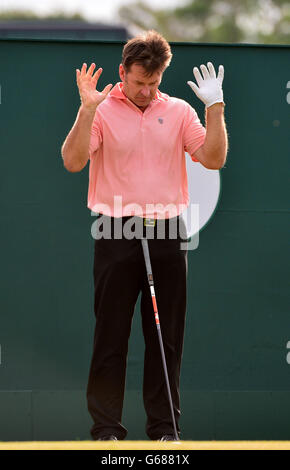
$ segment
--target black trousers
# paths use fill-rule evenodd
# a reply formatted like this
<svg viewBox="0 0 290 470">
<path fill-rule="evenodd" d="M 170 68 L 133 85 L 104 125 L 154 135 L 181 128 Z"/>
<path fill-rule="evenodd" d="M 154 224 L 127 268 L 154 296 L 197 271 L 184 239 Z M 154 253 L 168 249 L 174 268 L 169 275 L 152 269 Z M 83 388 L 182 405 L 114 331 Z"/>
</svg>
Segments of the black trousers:
<svg viewBox="0 0 290 470">
<path fill-rule="evenodd" d="M 121 424 L 127 360 L 128 344 L 135 305 L 141 291 L 141 308 L 142 324 L 145 346 L 143 393 L 144 405 L 147 416 L 146 433 L 150 439 L 158 439 L 165 434 L 174 434 L 169 403 L 158 338 L 143 253 L 140 239 L 123 239 L 96 239 L 94 243 L 94 308 L 96 321 L 93 350 L 87 390 L 88 409 L 94 422 L 91 432 L 92 438 L 96 439 L 106 434 L 113 434 L 119 439 L 124 439 L 127 434 L 126 428 Z M 154 228 L 147 228 L 154 237 L 148 241 L 157 304 L 177 427 L 179 433 L 180 402 L 179 389 L 180 373 L 183 345 L 186 305 L 187 251 L 180 248 L 180 243 L 186 241 L 184 220 L 178 216 L 177 220 L 178 228 L 177 239 L 170 239 L 169 234 L 169 219 L 165 220 L 165 239 L 157 239 L 157 228 L 159 220 Z M 123 224 L 131 217 L 122 217 Z M 113 227 L 113 218 L 110 219 Z M 182 231 L 183 238 L 179 237 Z"/>
</svg>

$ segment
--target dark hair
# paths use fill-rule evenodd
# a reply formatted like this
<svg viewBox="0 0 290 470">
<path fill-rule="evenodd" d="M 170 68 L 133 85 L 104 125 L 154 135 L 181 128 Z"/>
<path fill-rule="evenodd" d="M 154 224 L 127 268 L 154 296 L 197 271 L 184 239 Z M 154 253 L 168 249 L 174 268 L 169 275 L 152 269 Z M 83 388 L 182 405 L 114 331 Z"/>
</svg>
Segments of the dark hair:
<svg viewBox="0 0 290 470">
<path fill-rule="evenodd" d="M 163 72 L 169 65 L 171 61 L 172 55 L 170 46 L 166 40 L 160 34 L 153 30 L 150 30 L 129 40 L 124 46 L 122 56 L 122 62 L 125 72 L 129 72 L 132 64 L 141 65 L 145 70 L 147 75 L 151 76 L 155 72 L 159 71 Z"/>
</svg>

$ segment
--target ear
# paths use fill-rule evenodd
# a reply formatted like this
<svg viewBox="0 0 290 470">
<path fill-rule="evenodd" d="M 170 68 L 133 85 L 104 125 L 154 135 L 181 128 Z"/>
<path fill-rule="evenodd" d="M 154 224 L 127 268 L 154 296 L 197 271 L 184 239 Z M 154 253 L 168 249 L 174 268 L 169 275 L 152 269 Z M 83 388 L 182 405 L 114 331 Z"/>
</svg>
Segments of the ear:
<svg viewBox="0 0 290 470">
<path fill-rule="evenodd" d="M 120 64 L 119 67 L 119 75 L 121 80 L 124 81 L 125 77 L 125 72 L 124 68 L 122 64 Z"/>
</svg>

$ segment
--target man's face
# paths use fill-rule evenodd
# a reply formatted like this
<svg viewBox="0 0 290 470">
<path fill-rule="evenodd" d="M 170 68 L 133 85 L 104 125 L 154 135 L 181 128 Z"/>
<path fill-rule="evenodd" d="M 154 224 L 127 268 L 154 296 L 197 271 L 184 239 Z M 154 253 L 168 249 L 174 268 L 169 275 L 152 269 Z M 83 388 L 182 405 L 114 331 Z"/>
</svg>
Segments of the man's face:
<svg viewBox="0 0 290 470">
<path fill-rule="evenodd" d="M 162 72 L 155 72 L 150 76 L 146 76 L 144 68 L 140 65 L 132 64 L 128 73 L 126 73 L 121 63 L 120 65 L 119 72 L 121 79 L 123 83 L 123 91 L 127 97 L 131 101 L 142 110 L 146 109 L 146 108 L 154 98 L 159 85 L 160 85 L 162 78 Z"/>
</svg>

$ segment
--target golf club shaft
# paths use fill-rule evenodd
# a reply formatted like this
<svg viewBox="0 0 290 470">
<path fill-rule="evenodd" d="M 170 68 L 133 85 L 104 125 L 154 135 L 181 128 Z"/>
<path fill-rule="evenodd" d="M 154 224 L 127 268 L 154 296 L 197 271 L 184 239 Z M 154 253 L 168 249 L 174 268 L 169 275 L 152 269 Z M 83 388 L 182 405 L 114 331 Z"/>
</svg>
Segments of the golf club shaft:
<svg viewBox="0 0 290 470">
<path fill-rule="evenodd" d="M 179 437 L 177 431 L 175 419 L 172 399 L 169 381 L 166 362 L 163 343 L 160 325 L 154 286 L 152 270 L 151 266 L 150 257 L 147 239 L 142 238 L 141 240 L 146 268 L 149 285 L 151 293 L 153 307 L 158 335 L 161 353 L 163 366 L 166 382 L 171 413 L 174 430 L 175 439 L 179 441 Z"/>
</svg>

